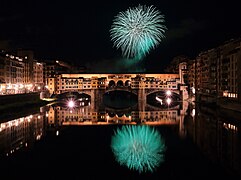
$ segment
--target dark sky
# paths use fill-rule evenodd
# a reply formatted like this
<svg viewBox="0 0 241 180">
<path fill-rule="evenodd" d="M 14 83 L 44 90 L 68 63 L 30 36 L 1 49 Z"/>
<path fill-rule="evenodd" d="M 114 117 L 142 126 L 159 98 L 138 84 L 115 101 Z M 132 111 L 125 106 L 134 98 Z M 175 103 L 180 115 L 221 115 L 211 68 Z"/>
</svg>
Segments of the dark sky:
<svg viewBox="0 0 241 180">
<path fill-rule="evenodd" d="M 145 57 L 146 69 L 153 72 L 160 71 L 177 55 L 185 55 L 194 58 L 199 52 L 215 47 L 232 38 L 240 37 L 241 31 L 241 6 L 239 0 L 220 1 L 204 0 L 200 1 L 160 0 L 133 1 L 129 0 L 110 0 L 106 1 L 100 0 L 77 1 L 65 0 L 58 1 L 48 0 L 35 1 L 19 0 L 0 0 L 0 48 L 30 48 L 34 50 L 36 59 L 61 59 L 81 65 L 91 64 L 100 69 L 112 66 L 120 56 L 120 51 L 113 47 L 109 32 L 113 19 L 120 11 L 124 11 L 139 4 L 144 5 L 152 5 L 165 15 L 165 24 L 168 29 L 165 33 L 166 36 L 157 48 L 153 50 Z"/>
</svg>

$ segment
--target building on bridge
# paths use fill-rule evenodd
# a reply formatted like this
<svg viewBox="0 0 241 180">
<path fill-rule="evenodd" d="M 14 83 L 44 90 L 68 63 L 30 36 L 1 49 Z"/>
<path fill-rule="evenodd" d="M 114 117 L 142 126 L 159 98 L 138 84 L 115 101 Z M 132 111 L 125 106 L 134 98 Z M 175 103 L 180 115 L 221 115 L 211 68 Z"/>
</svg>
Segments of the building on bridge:
<svg viewBox="0 0 241 180">
<path fill-rule="evenodd" d="M 145 91 L 145 94 L 148 94 L 159 91 L 165 91 L 169 90 L 179 94 L 182 99 L 188 99 L 188 93 L 185 85 L 183 81 L 183 75 L 182 71 L 184 71 L 185 64 L 182 65 L 184 66 L 180 66 L 180 70 L 179 74 L 118 74 L 64 74 L 56 75 L 56 77 L 52 77 L 48 79 L 48 87 L 50 94 L 61 94 L 67 92 L 73 92 L 86 93 L 91 95 L 91 90 L 103 90 L 107 91 L 114 90 L 125 90 L 130 91 L 138 95 L 141 91 Z"/>
</svg>

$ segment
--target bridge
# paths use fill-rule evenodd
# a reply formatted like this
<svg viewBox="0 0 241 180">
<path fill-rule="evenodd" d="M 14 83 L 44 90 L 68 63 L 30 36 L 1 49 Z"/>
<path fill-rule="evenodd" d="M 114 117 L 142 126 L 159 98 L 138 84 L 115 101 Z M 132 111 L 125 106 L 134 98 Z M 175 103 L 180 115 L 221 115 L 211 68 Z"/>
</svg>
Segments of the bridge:
<svg viewBox="0 0 241 180">
<path fill-rule="evenodd" d="M 183 80 L 183 73 L 177 74 L 64 74 L 56 75 L 56 77 L 48 78 L 47 82 L 48 84 L 48 89 L 51 94 L 59 94 L 67 92 L 75 92 L 84 93 L 93 96 L 94 91 L 98 90 L 99 91 L 109 92 L 112 91 L 127 91 L 135 94 L 142 99 L 148 95 L 153 93 L 169 91 L 178 95 L 183 99 L 188 98 L 186 87 Z"/>
<path fill-rule="evenodd" d="M 93 110 L 94 109 L 96 102 L 102 102 L 104 94 L 111 91 L 127 91 L 131 93 L 136 94 L 138 98 L 138 109 L 141 111 L 145 110 L 147 103 L 147 96 L 156 93 L 160 93 L 164 94 L 165 92 L 170 91 L 173 95 L 177 96 L 182 100 L 188 99 L 188 94 L 187 87 L 184 83 L 181 69 L 179 74 L 60 74 L 47 80 L 49 93 L 52 94 L 62 94 L 67 92 L 70 93 L 76 92 L 80 94 L 87 94 L 92 98 L 90 103 Z"/>
</svg>

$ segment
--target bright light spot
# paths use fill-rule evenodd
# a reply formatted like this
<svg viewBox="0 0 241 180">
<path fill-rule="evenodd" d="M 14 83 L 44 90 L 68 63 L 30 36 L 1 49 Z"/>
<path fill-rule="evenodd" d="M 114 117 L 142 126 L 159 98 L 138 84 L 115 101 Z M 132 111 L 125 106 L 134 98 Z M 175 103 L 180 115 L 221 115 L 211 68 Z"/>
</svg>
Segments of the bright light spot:
<svg viewBox="0 0 241 180">
<path fill-rule="evenodd" d="M 194 117 L 195 115 L 195 109 L 192 109 L 191 116 Z"/>
<path fill-rule="evenodd" d="M 166 101 L 169 106 L 172 100 L 171 99 L 171 98 L 167 98 Z"/>
<path fill-rule="evenodd" d="M 171 95 L 171 91 L 169 90 L 167 90 L 166 93 L 167 96 L 170 96 Z"/>
<path fill-rule="evenodd" d="M 162 106 L 163 102 L 161 98 L 160 100 L 160 98 L 156 96 L 156 100 L 160 102 Z"/>
<path fill-rule="evenodd" d="M 196 88 L 192 87 L 192 93 L 195 94 L 195 89 Z"/>
<path fill-rule="evenodd" d="M 36 140 L 40 140 L 41 139 L 41 135 L 37 135 L 36 138 Z"/>
<path fill-rule="evenodd" d="M 71 99 L 68 103 L 68 107 L 73 108 L 75 106 L 75 102 L 72 100 Z"/>
<path fill-rule="evenodd" d="M 57 129 L 56 134 L 57 137 L 59 135 L 59 131 Z"/>
</svg>

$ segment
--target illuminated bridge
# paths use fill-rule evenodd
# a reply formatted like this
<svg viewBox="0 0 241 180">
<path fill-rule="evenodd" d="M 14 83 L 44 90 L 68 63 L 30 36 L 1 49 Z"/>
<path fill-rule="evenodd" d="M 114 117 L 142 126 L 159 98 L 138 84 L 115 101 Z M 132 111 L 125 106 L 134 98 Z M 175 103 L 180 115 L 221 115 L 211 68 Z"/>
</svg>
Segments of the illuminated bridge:
<svg viewBox="0 0 241 180">
<path fill-rule="evenodd" d="M 55 94 L 71 93 L 86 94 L 90 96 L 91 100 L 90 105 L 94 108 L 96 102 L 102 101 L 104 94 L 113 91 L 127 91 L 136 94 L 138 98 L 139 110 L 145 110 L 146 106 L 147 96 L 153 93 L 170 91 L 171 92 L 179 97 L 179 99 L 184 100 L 188 98 L 188 93 L 186 85 L 184 83 L 183 72 L 181 67 L 179 74 L 64 74 L 56 75 L 56 77 L 48 78 L 48 87 L 50 94 Z"/>
<path fill-rule="evenodd" d="M 160 92 L 160 91 L 164 92 L 168 90 L 180 96 L 181 99 L 185 99 L 188 98 L 186 87 L 184 83 L 182 70 L 179 74 L 61 74 L 56 76 L 52 78 L 48 78 L 48 87 L 50 94 L 60 94 L 68 92 L 75 92 L 88 94 L 92 97 L 96 95 L 96 90 L 106 93 L 112 91 L 127 91 L 135 94 L 138 96 L 138 100 L 145 100 L 146 96 L 153 93 Z"/>
</svg>

